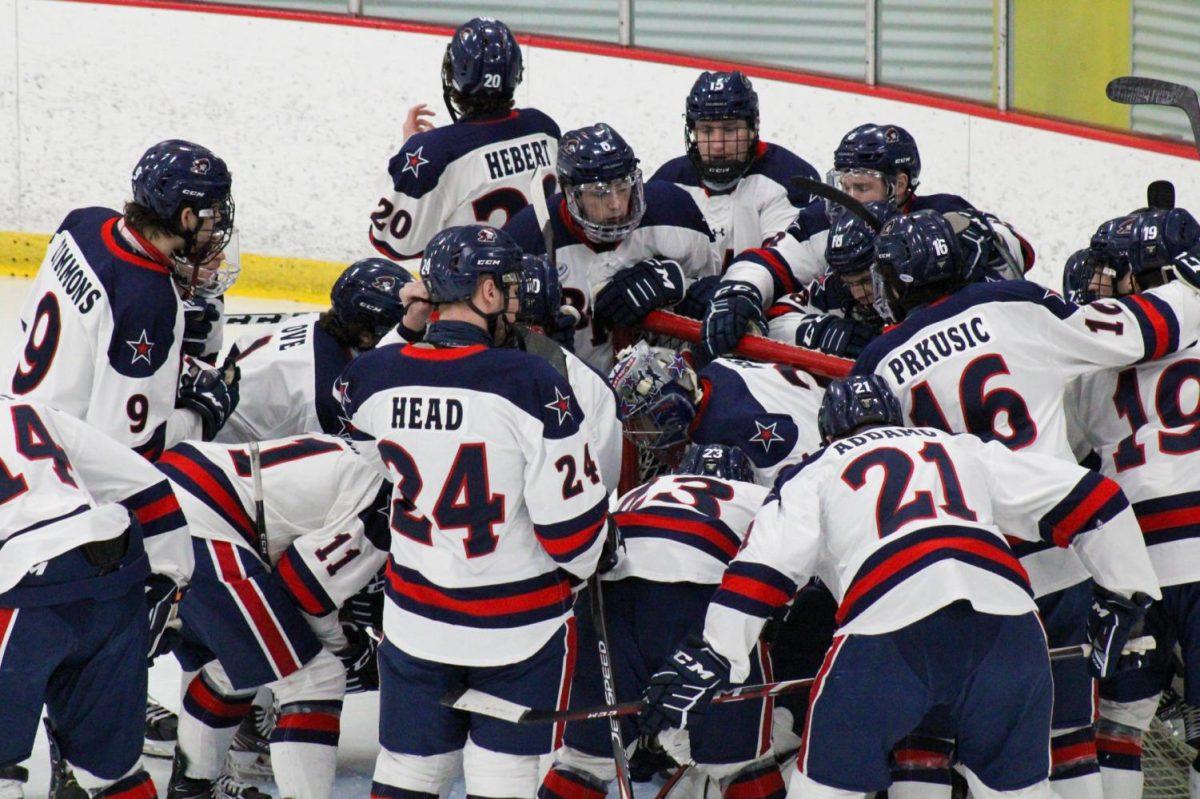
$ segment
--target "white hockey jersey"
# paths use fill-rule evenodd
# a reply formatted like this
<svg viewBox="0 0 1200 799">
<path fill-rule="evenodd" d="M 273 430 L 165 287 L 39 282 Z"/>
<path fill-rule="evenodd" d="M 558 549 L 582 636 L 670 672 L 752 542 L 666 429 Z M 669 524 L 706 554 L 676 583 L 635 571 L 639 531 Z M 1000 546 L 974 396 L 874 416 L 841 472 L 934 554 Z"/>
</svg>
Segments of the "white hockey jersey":
<svg viewBox="0 0 1200 799">
<path fill-rule="evenodd" d="M 617 580 L 632 577 L 659 582 L 720 583 L 725 569 L 741 546 L 751 522 L 769 490 L 759 484 L 701 476 L 668 474 L 658 477 L 630 491 L 621 497 L 612 517 L 622 532 L 625 550 L 616 567 L 604 575 L 604 580 Z"/>
<path fill-rule="evenodd" d="M 1075 387 L 1075 410 L 1083 435 L 1100 457 L 1100 471 L 1121 486 L 1137 515 L 1160 585 L 1166 586 L 1200 581 L 1200 424 L 1196 408 L 1200 405 L 1200 353 L 1194 344 L 1159 360 L 1083 376 Z"/>
<path fill-rule="evenodd" d="M 749 671 L 748 657 L 767 618 L 813 576 L 818 576 L 838 600 L 839 634 L 879 634 L 903 628 L 956 601 L 968 600 L 978 612 L 1013 616 L 1036 610 L 1028 578 L 1004 536 L 1074 549 L 1099 585 L 1127 596 L 1135 591 L 1160 596 L 1154 574 L 1129 504 L 1115 483 L 1075 464 L 1043 455 L 1014 453 L 1001 444 L 927 428 L 876 427 L 833 443 L 784 476 L 754 519 L 752 535 L 727 570 L 708 611 L 704 638 L 733 663 L 732 680 L 743 680 Z"/>
<path fill-rule="evenodd" d="M 517 109 L 498 118 L 465 120 L 412 135 L 389 161 L 387 174 L 376 209 L 371 213 L 369 234 L 372 245 L 386 257 L 396 260 L 419 258 L 431 237 L 446 227 L 467 224 L 488 224 L 499 228 L 529 203 L 535 176 L 547 170 L 552 176 L 561 131 L 555 122 L 538 109 Z M 553 191 L 553 177 L 548 178 L 548 185 L 536 186 L 548 194 Z"/>
<path fill-rule="evenodd" d="M 239 403 L 215 438 L 216 441 L 233 443 L 265 440 L 314 432 L 341 433 L 340 408 L 334 392 L 334 382 L 354 356 L 353 351 L 339 346 L 332 336 L 317 325 L 320 313 L 311 313 L 285 320 L 256 335 L 241 337 L 235 344 L 230 354 L 236 361 L 241 374 Z"/>
<path fill-rule="evenodd" d="M 1130 298 L 1077 307 L 1053 292 L 1025 281 L 971 284 L 947 298 L 923 307 L 870 343 L 855 363 L 854 374 L 882 374 L 899 398 L 905 415 L 912 423 L 994 439 L 1015 450 L 1028 450 L 1074 461 L 1066 424 L 1065 393 L 1069 382 L 1076 376 L 1163 356 L 1194 340 L 1200 330 L 1200 297 L 1183 283 L 1173 283 Z M 1078 560 L 1043 543 L 1017 547 L 1038 597 L 1083 581 L 1088 574 Z"/>
<path fill-rule="evenodd" d="M 378 472 L 341 438 L 318 434 L 289 437 L 260 444 L 260 456 L 265 528 L 269 561 L 281 583 L 303 611 L 315 617 L 331 612 L 359 590 L 384 566 L 388 545 L 385 513 L 388 493 Z M 249 449 L 243 445 L 191 442 L 170 449 L 154 464 L 170 479 L 194 537 L 230 542 L 260 556 Z"/>
<path fill-rule="evenodd" d="M 723 357 L 715 360 L 698 373 L 703 396 L 690 430 L 690 440 L 699 444 L 721 444 L 742 449 L 754 464 L 755 482 L 770 487 L 783 467 L 800 462 L 806 455 L 820 448 L 820 439 L 817 429 L 817 416 L 825 391 L 810 374 L 794 367 Z"/>
<path fill-rule="evenodd" d="M 69 213 L 52 239 L 19 318 L 21 345 L 0 357 L 0 389 L 17 397 L 38 400 L 73 415 L 150 459 L 178 440 L 201 437 L 201 421 L 193 411 L 175 408 L 184 321 L 182 304 L 168 267 L 152 260 L 115 210 L 86 207 Z"/>
<path fill-rule="evenodd" d="M 343 375 L 345 415 L 364 452 L 371 450 L 395 482 L 391 514 L 392 542 L 387 576 L 384 624 L 386 638 L 418 658 L 469 666 L 494 666 L 519 662 L 539 650 L 573 612 L 573 587 L 593 573 L 603 544 L 608 502 L 597 464 L 580 425 L 582 413 L 570 386 L 543 358 L 518 350 L 472 344 L 453 348 L 416 345 L 377 348 L 356 358 Z"/>
<path fill-rule="evenodd" d="M 649 181 L 644 187 L 646 209 L 639 226 L 617 244 L 598 244 L 590 242 L 571 218 L 561 195 L 555 195 L 549 202 L 555 257 L 562 288 L 563 301 L 576 307 L 581 315 L 576 334 L 574 353 L 605 373 L 611 366 L 613 354 L 610 332 L 606 326 L 594 324 L 592 317 L 593 298 L 617 272 L 650 258 L 663 258 L 677 261 L 682 266 L 687 284 L 698 278 L 719 274 L 720 265 L 712 248 L 712 235 L 700 211 L 685 191 L 664 181 Z M 546 243 L 531 206 L 519 213 L 505 228 L 527 254 L 546 254 Z"/>
<path fill-rule="evenodd" d="M 0 395 L 0 549 L 0 593 L 10 590 L 34 567 L 81 545 L 114 538 L 131 526 L 131 516 L 137 518 L 150 571 L 168 576 L 182 586 L 191 576 L 193 561 L 187 524 L 169 484 L 152 465 L 123 445 L 67 413 L 38 402 Z"/>
<path fill-rule="evenodd" d="M 715 238 L 713 246 L 722 269 L 728 266 L 735 255 L 746 249 L 769 246 L 779 239 L 796 217 L 798 211 L 817 198 L 791 184 L 791 178 L 798 176 L 820 181 L 817 170 L 806 161 L 780 145 L 759 141 L 754 159 L 745 173 L 730 188 L 718 191 L 704 185 L 690 159 L 684 155 L 670 160 L 655 172 L 651 180 L 669 181 L 689 193 L 702 212 Z"/>
</svg>

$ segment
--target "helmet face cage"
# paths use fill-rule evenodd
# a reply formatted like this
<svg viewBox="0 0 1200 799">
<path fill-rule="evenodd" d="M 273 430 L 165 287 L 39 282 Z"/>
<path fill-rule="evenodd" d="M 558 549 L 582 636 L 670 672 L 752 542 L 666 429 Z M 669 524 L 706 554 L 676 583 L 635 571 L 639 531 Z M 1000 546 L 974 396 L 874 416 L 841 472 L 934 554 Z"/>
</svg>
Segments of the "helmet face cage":
<svg viewBox="0 0 1200 799">
<path fill-rule="evenodd" d="M 182 231 L 185 243 L 183 251 L 173 256 L 173 274 L 181 288 L 195 296 L 209 298 L 219 296 L 229 289 L 240 274 L 240 243 L 237 229 L 233 226 L 234 206 L 232 198 L 226 197 L 223 201 L 211 207 L 194 209 L 201 225 L 194 231 Z"/>
<path fill-rule="evenodd" d="M 716 186 L 730 185 L 741 177 L 753 162 L 758 144 L 759 116 L 758 97 L 749 80 L 740 72 L 704 72 L 696 80 L 687 99 L 685 107 L 685 141 L 686 153 L 702 179 Z M 701 140 L 715 138 L 714 134 L 721 135 L 726 153 L 719 158 L 703 154 Z M 701 122 L 722 122 L 727 124 L 701 127 L 714 129 L 703 134 L 696 129 Z M 743 122 L 745 125 L 729 125 L 736 122 Z M 728 140 L 732 132 L 733 142 Z"/>
<path fill-rule="evenodd" d="M 640 223 L 645 211 L 644 187 L 641 169 L 635 168 L 629 175 L 608 181 L 562 186 L 569 212 L 572 218 L 592 241 L 607 243 L 619 242 L 628 236 Z M 617 204 L 622 196 L 627 197 L 624 209 L 619 215 L 615 214 L 610 218 L 592 219 L 587 208 L 604 209 Z"/>
<path fill-rule="evenodd" d="M 882 376 L 876 374 L 851 376 L 845 379 L 832 381 L 827 389 L 818 413 L 818 432 L 824 444 L 851 434 L 856 430 L 867 425 L 903 426 L 903 417 L 899 402 Z"/>
<path fill-rule="evenodd" d="M 682 355 L 665 348 L 651 346 L 642 340 L 618 353 L 615 365 L 609 375 L 609 381 L 618 400 L 618 409 L 628 436 L 634 440 L 649 440 L 649 447 L 655 449 L 669 448 L 685 440 L 688 429 L 695 415 L 697 387 L 695 374 Z"/>
</svg>

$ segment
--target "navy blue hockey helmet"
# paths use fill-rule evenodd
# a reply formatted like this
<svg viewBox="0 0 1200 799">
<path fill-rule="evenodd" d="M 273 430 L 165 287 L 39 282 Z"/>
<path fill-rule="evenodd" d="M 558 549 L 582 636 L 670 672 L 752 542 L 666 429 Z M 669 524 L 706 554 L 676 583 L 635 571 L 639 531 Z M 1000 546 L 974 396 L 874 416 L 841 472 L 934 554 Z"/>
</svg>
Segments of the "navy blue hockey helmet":
<svg viewBox="0 0 1200 799">
<path fill-rule="evenodd" d="M 965 264 L 957 237 L 951 224 L 943 215 L 931 210 L 896 216 L 884 225 L 876 239 L 876 259 L 872 269 L 873 290 L 876 307 L 882 317 L 893 322 L 900 322 L 911 309 L 957 290 L 965 281 Z"/>
<path fill-rule="evenodd" d="M 844 210 L 834 221 L 826 243 L 825 258 L 832 271 L 841 275 L 860 273 L 869 269 L 875 259 L 875 244 L 878 233 L 861 218 Z M 863 204 L 882 225 L 900 213 L 890 201 L 875 201 Z"/>
<path fill-rule="evenodd" d="M 831 382 L 827 388 L 818 413 L 818 432 L 823 442 L 827 444 L 836 439 L 844 437 L 863 427 L 880 425 L 903 426 L 902 411 L 898 400 L 882 376 L 875 374 L 852 376 Z"/>
<path fill-rule="evenodd" d="M 895 177 L 901 173 L 908 175 L 908 192 L 912 191 L 917 186 L 921 168 L 920 156 L 915 140 L 909 132 L 897 125 L 868 123 L 850 130 L 843 138 L 834 153 L 834 169 L 830 172 L 831 177 L 839 178 L 843 173 L 858 172 L 877 172 L 887 181 L 891 199 L 902 206 L 906 198 L 895 197 Z"/>
<path fill-rule="evenodd" d="M 508 233 L 487 225 L 465 225 L 447 228 L 436 234 L 426 247 L 419 272 L 429 294 L 429 301 L 435 305 L 468 300 L 472 297 L 480 278 L 488 274 L 505 286 L 519 282 L 522 268 L 522 251 Z"/>
<path fill-rule="evenodd" d="M 642 173 L 633 150 L 620 134 L 605 122 L 566 132 L 560 140 L 556 168 L 558 180 L 572 218 L 593 242 L 617 242 L 622 240 L 639 225 L 645 209 Z"/>
<path fill-rule="evenodd" d="M 1095 257 L 1089 247 L 1075 251 L 1068 259 L 1063 272 L 1063 295 L 1069 301 L 1079 306 L 1104 297 L 1112 296 L 1112 289 L 1115 284 L 1115 271 Z"/>
<path fill-rule="evenodd" d="M 685 107 L 685 142 L 687 155 L 703 180 L 716 185 L 729 184 L 741 177 L 753 161 L 758 140 L 759 116 L 758 97 L 749 79 L 740 71 L 720 72 L 705 71 L 697 78 L 688 96 Z M 742 120 L 747 124 L 732 137 L 727 133 L 715 144 L 705 145 L 710 150 L 719 145 L 721 153 L 702 153 L 697 133 L 697 121 L 733 121 Z"/>
<path fill-rule="evenodd" d="M 741 448 L 718 444 L 691 444 L 686 449 L 679 464 L 673 470 L 675 474 L 686 475 L 698 475 L 744 482 L 754 482 L 753 463 Z"/>
<path fill-rule="evenodd" d="M 457 28 L 447 47 L 443 62 L 442 76 L 444 97 L 448 109 L 453 119 L 458 120 L 460 110 L 450 101 L 454 93 L 464 97 L 492 97 L 509 100 L 522 79 L 523 63 L 520 47 L 510 29 L 501 21 L 490 18 L 474 18 Z"/>
<path fill-rule="evenodd" d="M 519 290 L 519 309 L 517 313 L 517 320 L 529 324 L 549 328 L 554 326 L 556 318 L 563 303 L 561 285 L 557 268 L 546 256 L 525 254 L 522 258 L 521 267 L 521 280 Z"/>
<path fill-rule="evenodd" d="M 1200 243 L 1200 226 L 1190 212 L 1185 209 L 1176 207 L 1171 209 L 1152 209 L 1142 210 L 1130 215 L 1134 221 L 1128 254 L 1129 266 L 1141 289 L 1162 283 L 1161 270 L 1173 261 Z M 1146 279 L 1155 276 L 1148 285 Z"/>
<path fill-rule="evenodd" d="M 371 331 L 380 338 L 396 327 L 403 318 L 405 311 L 400 295 L 401 287 L 414 279 L 408 270 L 387 259 L 374 257 L 357 260 L 345 269 L 335 282 L 331 291 L 331 306 L 333 314 L 343 325 L 360 327 Z"/>
<path fill-rule="evenodd" d="M 233 236 L 234 206 L 231 196 L 232 179 L 226 163 L 206 147 L 183 140 L 166 140 L 153 145 L 142 155 L 133 171 L 131 179 L 133 202 L 152 211 L 167 231 L 184 239 L 184 248 L 179 255 L 193 266 L 212 261 L 229 243 Z M 180 223 L 180 215 L 184 208 L 191 208 L 201 220 L 201 230 L 185 230 Z M 176 274 L 177 278 L 195 288 L 199 269 L 187 269 Z"/>
</svg>

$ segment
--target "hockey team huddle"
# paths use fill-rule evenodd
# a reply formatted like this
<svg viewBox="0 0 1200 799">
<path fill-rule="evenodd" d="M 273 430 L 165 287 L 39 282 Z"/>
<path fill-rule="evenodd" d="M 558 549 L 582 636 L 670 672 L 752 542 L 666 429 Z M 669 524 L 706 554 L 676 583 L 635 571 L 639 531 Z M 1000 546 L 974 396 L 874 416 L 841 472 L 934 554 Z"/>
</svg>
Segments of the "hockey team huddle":
<svg viewBox="0 0 1200 799">
<path fill-rule="evenodd" d="M 380 691 L 374 799 L 436 799 L 462 778 L 469 798 L 597 799 L 657 776 L 663 797 L 1037 797 L 1134 799 L 1142 794 L 1141 740 L 1177 671 L 1189 706 L 1200 706 L 1200 363 L 1200 226 L 1188 211 L 1160 201 L 1102 223 L 1066 264 L 1061 288 L 1027 281 L 1034 248 L 1001 218 L 955 195 L 917 193 L 922 165 L 914 137 L 896 124 L 857 125 L 838 144 L 823 192 L 811 164 L 759 135 L 758 97 L 741 72 L 703 72 L 686 98 L 686 151 L 645 180 L 630 144 L 604 122 L 564 132 L 540 110 L 513 108 L 522 51 L 503 22 L 475 18 L 454 32 L 441 69 L 449 124 L 433 126 L 423 105 L 412 108 L 368 232 L 376 255 L 352 263 L 333 284 L 328 311 L 293 316 L 224 347 L 223 296 L 237 277 L 231 170 L 213 151 L 179 139 L 154 144 L 137 163 L 124 209 L 77 208 L 59 226 L 20 314 L 20 344 L 0 360 L 0 799 L 19 796 L 44 709 L 55 798 L 158 796 L 141 754 L 174 757 L 167 797 L 265 797 L 243 773 L 269 770 L 283 798 L 332 797 L 343 700 L 349 692 Z M 736 357 L 747 336 L 765 336 L 824 356 L 833 373 Z M 147 668 L 173 656 L 183 670 L 178 718 L 147 698 Z M 696 342 L 636 335 L 647 314 L 665 310 L 699 322 Z M 1190 770 L 1192 799 L 1200 799 L 1200 762 Z"/>
</svg>

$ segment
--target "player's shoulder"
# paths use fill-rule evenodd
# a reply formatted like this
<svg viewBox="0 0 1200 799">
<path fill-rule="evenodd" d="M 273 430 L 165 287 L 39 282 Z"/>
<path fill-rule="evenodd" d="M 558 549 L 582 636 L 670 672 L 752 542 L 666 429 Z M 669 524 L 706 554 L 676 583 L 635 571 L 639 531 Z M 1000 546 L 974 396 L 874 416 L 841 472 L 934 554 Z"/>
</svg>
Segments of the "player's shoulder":
<svg viewBox="0 0 1200 799">
<path fill-rule="evenodd" d="M 790 483 L 797 482 L 802 478 L 807 479 L 817 478 L 832 459 L 826 456 L 830 453 L 830 448 L 827 444 L 803 456 L 800 461 L 783 467 L 778 473 L 772 486 L 766 496 L 764 502 L 778 500 L 786 485 Z"/>
<path fill-rule="evenodd" d="M 651 176 L 650 181 L 664 181 L 675 184 L 693 187 L 698 187 L 700 183 L 699 176 L 692 161 L 686 156 L 679 156 L 666 162 Z"/>
<path fill-rule="evenodd" d="M 747 171 L 747 175 L 761 175 L 778 184 L 790 193 L 792 188 L 791 178 L 799 176 L 815 180 L 819 180 L 819 174 L 812 164 L 786 148 L 778 144 L 761 142 L 759 153 Z M 804 196 L 808 196 L 808 192 L 801 192 Z"/>
<path fill-rule="evenodd" d="M 504 223 L 503 230 L 510 235 L 526 254 L 540 255 L 546 252 L 545 242 L 537 217 L 536 211 L 532 205 L 526 205 Z M 555 209 L 562 195 L 556 193 L 548 201 L 548 208 Z"/>
<path fill-rule="evenodd" d="M 93 206 L 74 209 L 67 214 L 58 228 L 58 232 L 68 231 L 73 232 L 79 231 L 85 234 L 99 234 L 100 225 L 121 215 L 118 211 L 105 207 Z"/>
<path fill-rule="evenodd" d="M 646 209 L 639 227 L 669 226 L 689 229 L 701 233 L 712 240 L 713 235 L 699 207 L 692 196 L 685 190 L 673 183 L 663 180 L 651 180 L 644 184 L 645 201 Z"/>
<path fill-rule="evenodd" d="M 787 229 L 787 235 L 800 242 L 807 241 L 817 234 L 830 229 L 831 223 L 823 200 L 816 200 L 800 209 L 796 217 Z"/>
<path fill-rule="evenodd" d="M 906 212 L 914 212 L 924 210 L 933 210 L 939 213 L 945 213 L 955 211 L 975 210 L 974 206 L 964 198 L 958 195 L 946 193 L 937 193 L 926 195 L 915 195 L 910 202 Z"/>
</svg>

